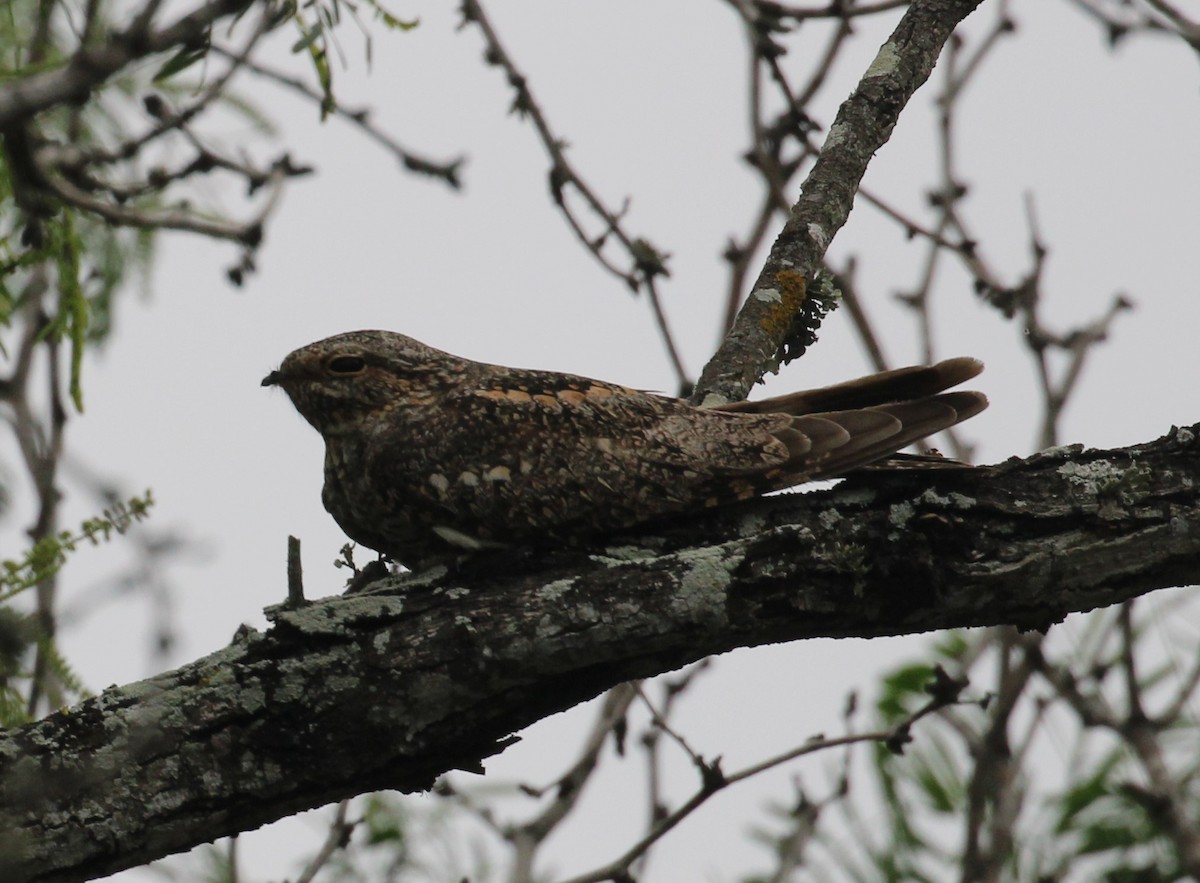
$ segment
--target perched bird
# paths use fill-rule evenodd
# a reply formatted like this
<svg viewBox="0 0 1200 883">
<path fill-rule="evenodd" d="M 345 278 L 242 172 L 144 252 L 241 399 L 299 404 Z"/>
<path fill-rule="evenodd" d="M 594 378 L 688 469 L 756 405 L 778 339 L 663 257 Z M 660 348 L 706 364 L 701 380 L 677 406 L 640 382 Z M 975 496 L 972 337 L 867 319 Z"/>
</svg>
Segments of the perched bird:
<svg viewBox="0 0 1200 883">
<path fill-rule="evenodd" d="M 573 375 L 490 365 L 454 356 L 397 333 L 368 330 L 337 335 L 295 350 L 261 384 L 279 386 L 326 441 L 324 506 L 350 538 L 414 569 L 460 553 L 464 549 L 576 542 L 657 518 L 746 499 L 814 479 L 834 476 L 887 457 L 910 443 L 980 413 L 988 402 L 979 392 L 942 392 L 981 372 L 983 364 L 967 357 L 872 375 L 833 386 L 756 401 L 700 409 L 680 400 Z"/>
</svg>

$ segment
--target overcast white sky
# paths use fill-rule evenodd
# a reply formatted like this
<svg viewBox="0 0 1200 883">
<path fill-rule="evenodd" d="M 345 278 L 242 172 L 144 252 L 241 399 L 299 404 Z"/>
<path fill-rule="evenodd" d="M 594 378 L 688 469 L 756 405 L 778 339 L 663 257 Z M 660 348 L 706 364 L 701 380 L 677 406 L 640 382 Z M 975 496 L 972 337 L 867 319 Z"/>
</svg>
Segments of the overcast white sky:
<svg viewBox="0 0 1200 883">
<path fill-rule="evenodd" d="M 373 107 L 377 123 L 413 148 L 435 156 L 469 155 L 462 195 L 399 170 L 393 158 L 338 121 L 319 126 L 314 109 L 269 86 L 242 79 L 241 88 L 276 118 L 296 160 L 314 163 L 319 175 L 294 182 L 270 225 L 257 272 L 240 292 L 223 281 L 234 250 L 180 235 L 164 239 L 150 300 L 124 299 L 113 345 L 86 368 L 87 413 L 69 427 L 74 451 L 136 492 L 151 486 L 158 501 L 151 529 L 183 531 L 201 550 L 169 569 L 180 633 L 169 664 L 184 662 L 226 644 L 240 623 L 266 626 L 260 610 L 285 596 L 285 537 L 302 537 L 308 595 L 335 594 L 345 577 L 329 565 L 345 540 L 320 505 L 322 443 L 282 395 L 258 384 L 290 349 L 336 332 L 369 327 L 392 329 L 470 358 L 598 376 L 633 386 L 671 391 L 675 384 L 645 303 L 606 275 L 574 241 L 547 196 L 545 158 L 531 128 L 506 113 L 512 97 L 499 70 L 482 65 L 480 33 L 458 30 L 451 4 L 409 2 L 392 8 L 422 25 L 402 36 L 377 33 L 369 77 L 353 32 L 343 32 L 349 69 L 337 71 L 342 102 Z M 1093 360 L 1064 423 L 1064 440 L 1109 447 L 1143 441 L 1200 418 L 1196 389 L 1200 211 L 1200 64 L 1181 44 L 1135 37 L 1110 54 L 1099 30 L 1065 3 L 1013 2 L 1021 32 L 994 55 L 968 97 L 961 120 L 960 172 L 972 187 L 967 209 L 992 260 L 1015 276 L 1027 266 L 1023 194 L 1034 192 L 1043 236 L 1049 244 L 1046 317 L 1060 326 L 1098 316 L 1118 290 L 1138 303 Z M 745 43 L 731 11 L 719 2 L 541 2 L 491 5 L 494 22 L 583 175 L 611 205 L 633 196 L 629 226 L 673 254 L 663 297 L 690 371 L 697 373 L 714 347 L 727 276 L 720 254 L 729 235 L 741 235 L 757 199 L 757 184 L 739 159 L 746 146 Z M 837 727 L 845 695 L 926 643 L 914 639 L 815 641 L 728 654 L 685 703 L 678 724 L 698 750 L 733 768 Z M 980 383 L 993 405 L 967 428 L 985 463 L 1031 452 L 1040 404 L 1017 328 L 974 300 L 967 277 L 947 272 L 938 288 L 939 355 L 975 354 L 990 364 Z M 667 840 L 648 881 L 729 879 L 767 863 L 745 837 L 766 799 L 789 800 L 793 772 L 821 792 L 827 761 L 817 760 L 720 798 Z M 909 319 L 890 304 L 892 292 L 913 285 L 920 250 L 866 205 L 858 205 L 831 253 L 860 255 L 860 283 L 896 364 L 917 357 Z M 64 636 L 65 651 L 93 688 L 145 677 L 163 666 L 142 638 L 151 615 L 146 602 L 107 605 Z M 927 87 L 908 110 L 869 172 L 868 185 L 918 213 L 935 167 Z M 554 843 L 556 868 L 576 872 L 607 859 L 641 827 L 642 801 L 627 794 L 636 778 L 629 770 L 592 794 L 592 821 Z M 595 710 L 583 707 L 530 728 L 522 742 L 488 764 L 489 778 L 548 782 L 567 763 Z M 770 381 L 772 392 L 817 385 L 869 370 L 845 316 L 834 314 L 814 351 Z M 279 879 L 313 848 L 319 827 L 293 822 L 241 839 L 251 872 Z M 826 127 L 893 24 L 864 26 L 836 69 L 837 84 L 812 115 Z M 84 552 L 65 578 L 68 605 L 100 580 Z M 799 65 L 820 46 L 816 27 L 794 43 L 788 64 Z M 75 498 L 67 507 L 67 523 L 90 514 L 91 503 Z M 227 145 L 251 140 L 248 130 L 231 126 L 220 133 Z M 996 12 L 989 0 L 971 23 L 977 28 Z M 278 61 L 295 65 L 277 40 Z M 150 880 L 143 870 L 119 879 Z"/>
</svg>

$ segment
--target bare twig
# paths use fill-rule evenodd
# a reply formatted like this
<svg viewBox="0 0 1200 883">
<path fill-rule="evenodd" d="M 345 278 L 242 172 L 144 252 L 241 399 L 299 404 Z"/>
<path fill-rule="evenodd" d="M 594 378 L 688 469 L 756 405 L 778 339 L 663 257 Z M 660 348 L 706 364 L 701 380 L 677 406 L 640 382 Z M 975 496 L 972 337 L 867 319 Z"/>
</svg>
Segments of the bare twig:
<svg viewBox="0 0 1200 883">
<path fill-rule="evenodd" d="M 219 20 L 237 13 L 250 6 L 253 0 L 210 0 L 163 28 L 153 29 L 148 21 L 136 20 L 132 26 L 93 44 L 82 46 L 61 66 L 10 81 L 0 87 L 0 131 L 50 108 L 82 100 L 115 73 L 138 59 L 201 41 L 211 26 Z"/>
<path fill-rule="evenodd" d="M 142 228 L 183 230 L 213 238 L 233 241 L 252 248 L 261 242 L 265 221 L 277 204 L 282 192 L 282 184 L 286 174 L 281 166 L 271 172 L 267 198 L 258 213 L 248 221 L 241 223 L 200 216 L 190 209 L 180 207 L 163 211 L 127 207 L 97 198 L 83 191 L 64 178 L 53 178 L 49 180 L 50 189 L 64 202 L 81 210 L 93 213 L 113 224 Z"/>
<path fill-rule="evenodd" d="M 338 804 L 325 839 L 317 853 L 312 857 L 296 880 L 296 883 L 312 883 L 319 871 L 327 865 L 330 860 L 338 851 L 346 848 L 355 829 L 360 822 L 347 820 L 350 800 L 343 800 Z"/>
<path fill-rule="evenodd" d="M 902 744 L 907 732 L 920 719 L 957 701 L 956 697 L 937 695 L 894 728 L 828 739 L 816 738 L 803 745 L 728 775 L 720 770 L 719 761 L 708 766 L 708 774 L 697 791 L 677 809 L 662 819 L 642 838 L 616 859 L 596 869 L 569 879 L 566 883 L 598 883 L 602 881 L 627 879 L 629 868 L 644 852 L 714 795 L 728 787 L 802 756 L 834 747 L 870 741 Z"/>
<path fill-rule="evenodd" d="M 394 155 L 403 166 L 411 171 L 441 180 L 453 189 L 460 189 L 462 185 L 460 174 L 465 161 L 462 156 L 446 161 L 437 161 L 409 149 L 374 124 L 371 118 L 371 111 L 365 108 L 351 109 L 338 104 L 328 107 L 325 97 L 302 80 L 274 69 L 256 60 L 248 58 L 241 62 L 242 67 L 268 81 L 286 88 L 311 100 L 337 117 L 357 127 L 372 140 Z M 233 52 L 215 43 L 211 49 L 217 54 L 229 58 L 233 58 Z"/>
<path fill-rule="evenodd" d="M 606 693 L 598 716 L 578 758 L 572 766 L 553 786 L 555 797 L 542 813 L 526 823 L 507 829 L 504 834 L 514 848 L 513 862 L 510 879 L 514 881 L 533 881 L 533 863 L 537 848 L 570 813 L 582 795 L 584 786 L 595 770 L 600 752 L 617 722 L 623 719 L 629 707 L 638 695 L 637 683 L 628 683 L 615 688 Z"/>
<path fill-rule="evenodd" d="M 668 254 L 641 237 L 635 237 L 626 232 L 622 219 L 628 207 L 628 200 L 619 212 L 609 209 L 566 158 L 565 141 L 553 132 L 544 113 L 534 97 L 526 79 L 500 41 L 498 35 L 478 0 L 463 0 L 461 7 L 464 25 L 475 24 L 484 36 L 486 47 L 485 60 L 504 70 L 508 82 L 515 92 L 512 110 L 531 121 L 550 160 L 549 180 L 552 197 L 578 239 L 604 268 L 619 278 L 634 292 L 644 287 L 649 291 L 658 329 L 681 387 L 691 385 L 653 287 L 655 277 L 669 275 L 665 263 Z M 578 193 L 589 210 L 602 221 L 602 230 L 598 233 L 589 233 L 570 205 L 568 190 Z M 621 269 L 603 252 L 609 238 L 615 238 L 632 261 L 629 270 Z"/>
<path fill-rule="evenodd" d="M 1182 866 L 1188 876 L 1200 879 L 1200 832 L 1179 778 L 1170 771 L 1159 736 L 1170 721 L 1149 719 L 1144 712 L 1132 653 L 1133 632 L 1128 611 L 1120 614 L 1121 640 L 1121 664 L 1124 674 L 1127 708 L 1123 714 L 1110 707 L 1098 691 L 1086 695 L 1079 689 L 1077 680 L 1064 665 L 1055 664 L 1042 652 L 1036 650 L 1028 654 L 1037 671 L 1046 678 L 1077 715 L 1083 727 L 1103 727 L 1119 735 L 1133 752 L 1148 783 L 1148 788 L 1127 784 L 1126 795 L 1144 806 L 1176 848 Z"/>
</svg>

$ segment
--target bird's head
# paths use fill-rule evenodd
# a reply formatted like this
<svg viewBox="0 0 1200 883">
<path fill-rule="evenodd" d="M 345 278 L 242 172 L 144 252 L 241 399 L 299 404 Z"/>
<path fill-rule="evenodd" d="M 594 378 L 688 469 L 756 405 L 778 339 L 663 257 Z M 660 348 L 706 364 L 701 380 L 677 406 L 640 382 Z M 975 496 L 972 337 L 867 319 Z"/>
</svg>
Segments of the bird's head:
<svg viewBox="0 0 1200 883">
<path fill-rule="evenodd" d="M 301 415 L 325 437 L 358 430 L 371 415 L 404 406 L 432 403 L 454 385 L 466 361 L 397 333 L 374 330 L 363 330 L 336 335 L 299 348 L 288 355 L 277 370 L 271 372 L 262 381 L 262 386 L 279 386 L 285 391 Z"/>
</svg>

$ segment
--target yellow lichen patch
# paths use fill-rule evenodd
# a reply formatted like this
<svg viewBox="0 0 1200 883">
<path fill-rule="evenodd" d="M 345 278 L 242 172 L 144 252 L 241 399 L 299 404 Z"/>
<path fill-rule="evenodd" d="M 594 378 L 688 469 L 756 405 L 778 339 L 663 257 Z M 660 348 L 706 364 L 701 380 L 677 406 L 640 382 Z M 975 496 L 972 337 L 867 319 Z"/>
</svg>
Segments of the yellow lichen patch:
<svg viewBox="0 0 1200 883">
<path fill-rule="evenodd" d="M 782 324 L 789 325 L 806 297 L 807 280 L 804 274 L 795 270 L 785 268 L 776 272 L 774 278 L 774 286 L 779 294 L 779 299 L 770 304 L 763 319 L 763 327 L 772 329 Z"/>
<path fill-rule="evenodd" d="M 492 481 L 509 481 L 511 478 L 511 473 L 508 467 L 504 466 L 496 466 L 485 472 L 483 476 L 485 480 Z"/>
<path fill-rule="evenodd" d="M 775 274 L 776 283 L 782 296 L 783 304 L 792 309 L 798 307 L 806 297 L 807 280 L 803 273 L 790 269 L 782 269 Z"/>
</svg>

